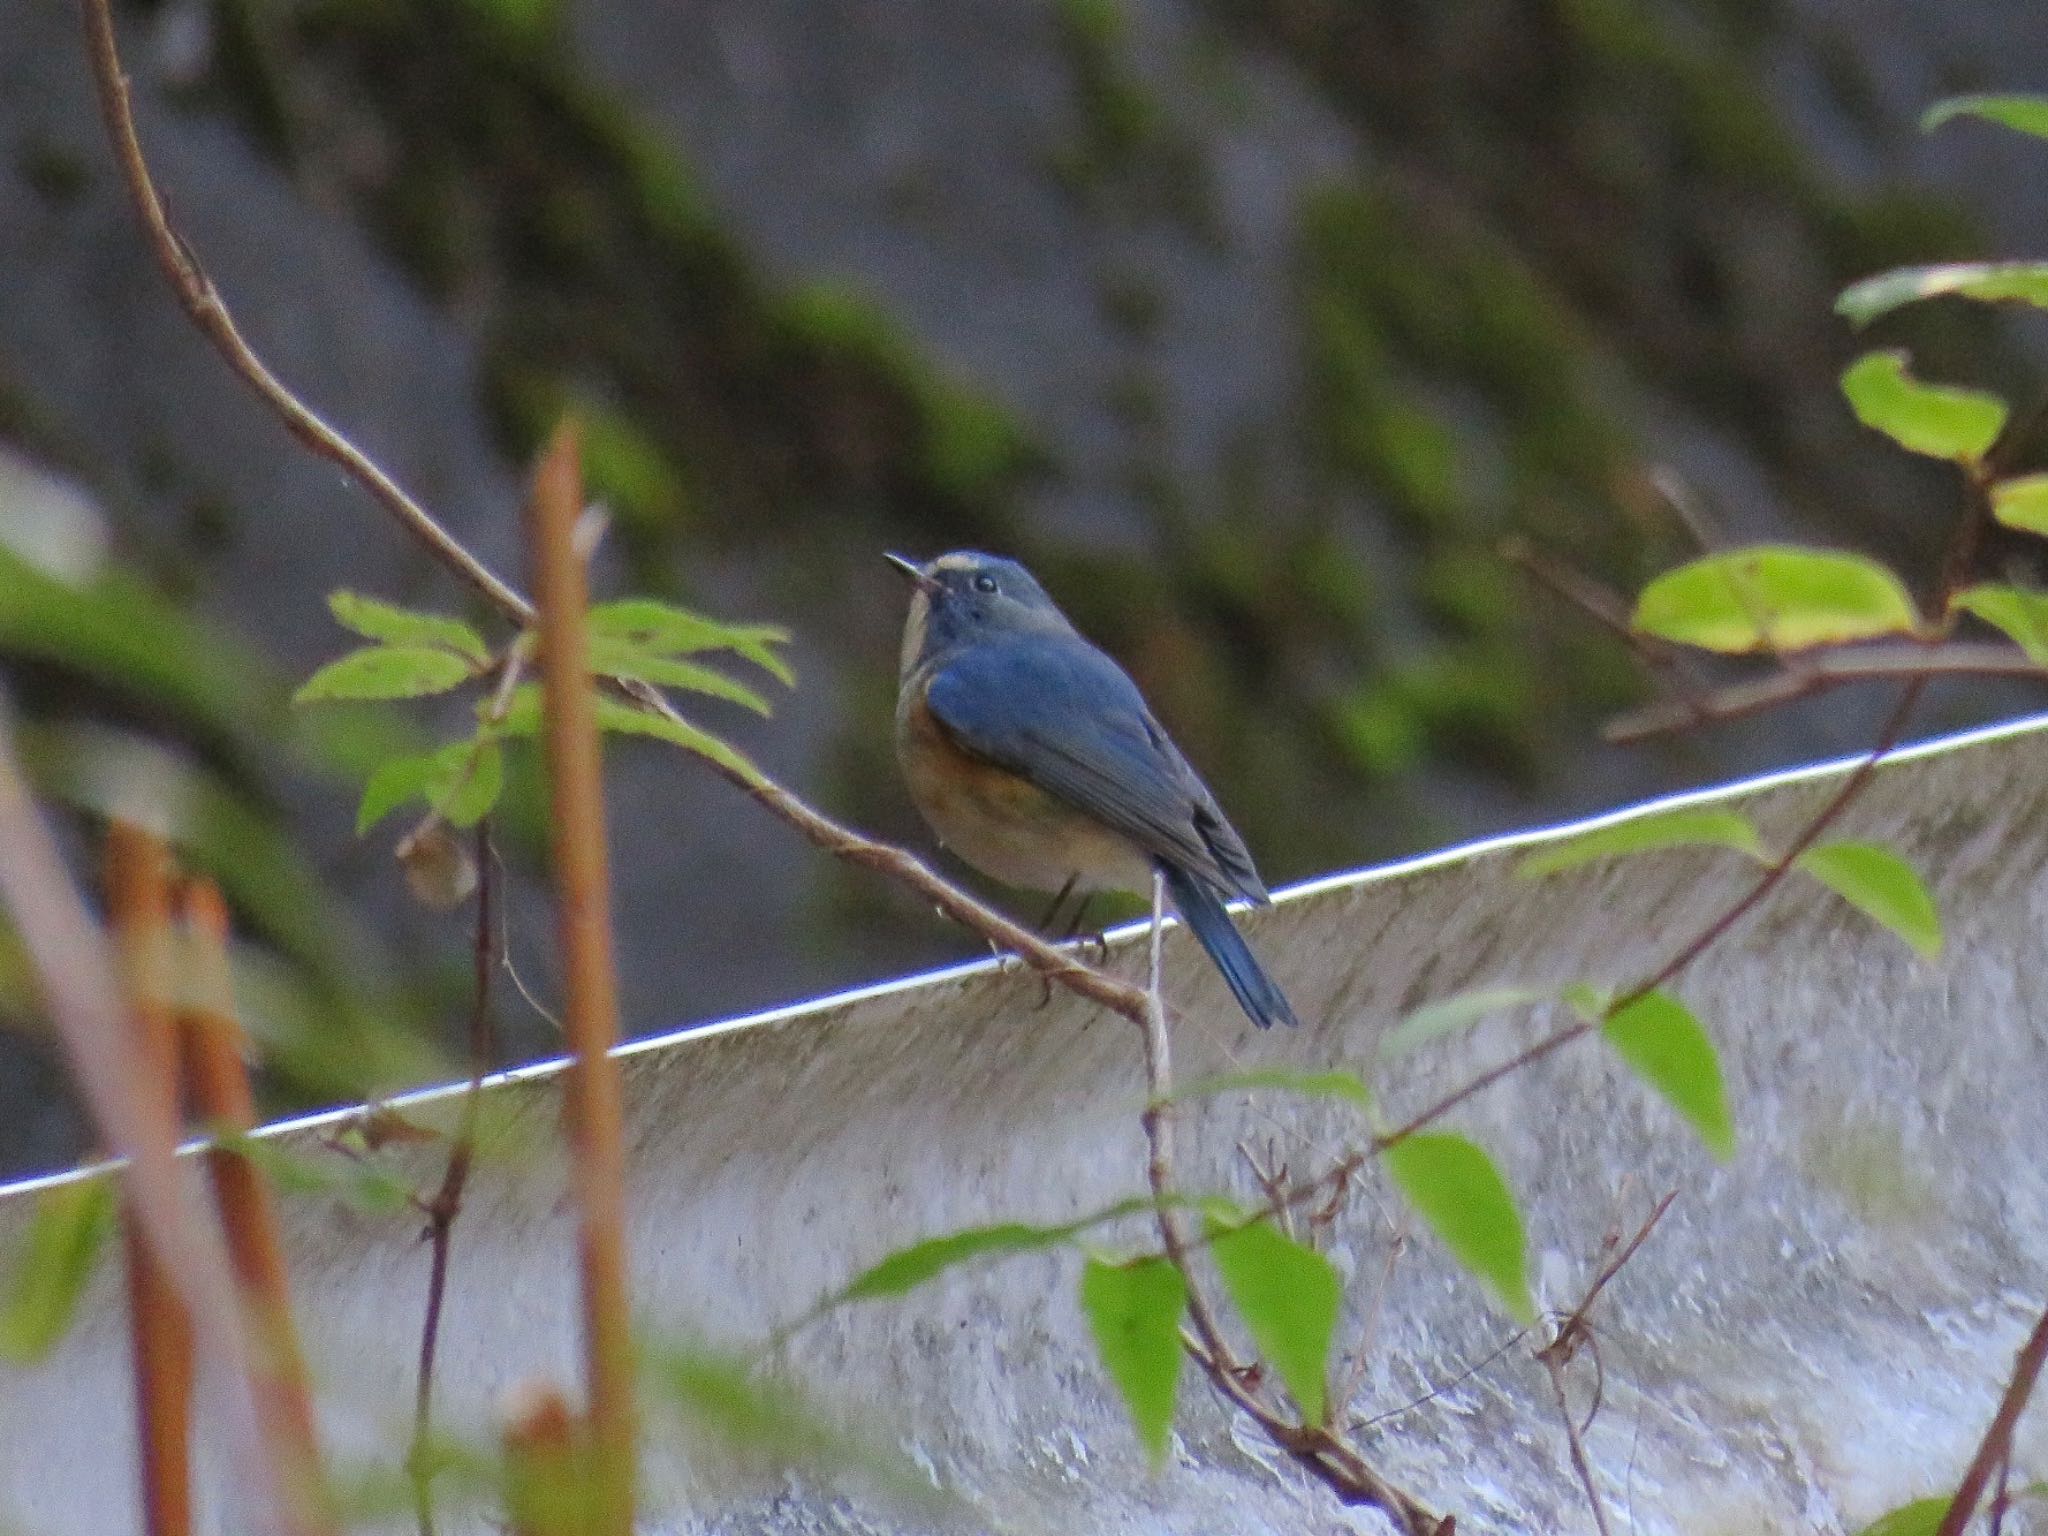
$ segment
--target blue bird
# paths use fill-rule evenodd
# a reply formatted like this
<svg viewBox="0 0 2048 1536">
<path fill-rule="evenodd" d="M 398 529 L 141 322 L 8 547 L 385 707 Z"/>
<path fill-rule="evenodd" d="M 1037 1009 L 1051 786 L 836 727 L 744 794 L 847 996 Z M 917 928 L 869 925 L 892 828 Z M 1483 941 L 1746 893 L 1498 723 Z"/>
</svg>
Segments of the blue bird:
<svg viewBox="0 0 2048 1536">
<path fill-rule="evenodd" d="M 1262 968 L 1225 909 L 1237 897 L 1263 905 L 1270 899 L 1244 844 L 1197 775 L 1153 716 L 1135 684 L 1113 660 L 1080 635 L 1027 570 L 1013 561 L 975 552 L 954 552 L 921 565 L 892 554 L 885 557 L 915 584 L 903 639 L 896 730 L 899 757 L 914 801 L 943 844 L 981 872 L 1013 886 L 1042 891 L 1150 891 L 1155 870 L 1163 877 L 1177 908 L 1249 1017 L 1260 1027 L 1299 1022 L 1285 996 Z"/>
</svg>

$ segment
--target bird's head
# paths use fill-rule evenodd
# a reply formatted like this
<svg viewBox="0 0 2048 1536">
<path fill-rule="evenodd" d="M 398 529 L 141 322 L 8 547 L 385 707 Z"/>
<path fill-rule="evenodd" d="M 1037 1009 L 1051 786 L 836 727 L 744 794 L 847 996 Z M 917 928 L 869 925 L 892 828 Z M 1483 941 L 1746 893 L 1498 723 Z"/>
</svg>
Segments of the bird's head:
<svg viewBox="0 0 2048 1536">
<path fill-rule="evenodd" d="M 951 552 L 921 565 L 891 553 L 884 557 L 915 586 L 903 636 L 902 667 L 906 673 L 930 656 L 979 640 L 1019 632 L 1071 632 L 1071 625 L 1029 571 L 1015 561 L 979 552 Z"/>
</svg>

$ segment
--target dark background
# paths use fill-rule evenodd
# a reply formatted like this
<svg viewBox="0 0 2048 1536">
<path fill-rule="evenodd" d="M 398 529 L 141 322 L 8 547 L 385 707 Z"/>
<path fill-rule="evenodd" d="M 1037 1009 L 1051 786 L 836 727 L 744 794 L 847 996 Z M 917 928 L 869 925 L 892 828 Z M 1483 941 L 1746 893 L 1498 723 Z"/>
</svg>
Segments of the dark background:
<svg viewBox="0 0 2048 1536">
<path fill-rule="evenodd" d="M 1274 883 L 1866 742 L 1884 697 L 1847 698 L 1646 748 L 1600 746 L 1598 721 L 1648 695 L 1624 648 L 1500 559 L 1515 536 L 1625 591 L 1697 548 L 1673 497 L 1722 538 L 1801 537 L 1877 551 L 1926 591 L 1956 498 L 1948 479 L 1855 427 L 1833 381 L 1861 345 L 1829 309 L 1844 282 L 1902 262 L 2044 253 L 2048 151 L 1980 124 L 1918 134 L 1920 109 L 1961 89 L 2048 87 L 2048 17 L 2036 0 L 1373 3 L 1367 0 L 170 0 L 122 11 L 147 146 L 174 210 L 262 353 L 492 561 L 513 572 L 520 468 L 563 407 L 581 412 L 614 524 L 602 581 L 793 629 L 800 684 L 768 724 L 715 704 L 696 711 L 829 811 L 923 848 L 887 743 L 902 589 L 877 556 L 977 545 L 1026 558 L 1079 622 L 1126 661 L 1234 816 Z M 459 610 L 464 598 L 334 470 L 304 457 L 192 333 L 145 255 L 103 146 L 70 4 L 0 4 L 0 655 L 29 763 L 82 855 L 110 803 L 163 807 L 196 863 L 224 873 L 249 938 L 248 1003 L 289 1068 L 280 1105 L 391 1087 L 444 1069 L 404 1042 L 449 1036 L 462 1014 L 465 922 L 410 905 L 389 857 L 399 824 L 355 840 L 353 802 L 367 762 L 436 723 L 435 711 L 291 711 L 290 685 L 348 643 L 321 606 L 334 586 Z M 625 1005 L 635 1033 L 725 1015 L 972 951 L 973 944 L 880 880 L 831 863 L 671 750 L 629 743 L 611 758 Z M 2045 351 L 2038 323 L 1946 304 L 1878 328 L 1929 373 L 2034 397 Z M 44 1166 L 80 1151 L 79 1132 L 12 965 L 0 1049 L 0 1170 Z M 539 991 L 550 984 L 533 775 L 518 774 L 499 837 L 516 888 L 512 954 Z M 1922 731 L 2032 706 L 2027 690 L 1950 689 L 1920 715 Z M 513 1055 L 550 1050 L 548 1025 L 518 1004 L 503 1010 Z"/>
</svg>

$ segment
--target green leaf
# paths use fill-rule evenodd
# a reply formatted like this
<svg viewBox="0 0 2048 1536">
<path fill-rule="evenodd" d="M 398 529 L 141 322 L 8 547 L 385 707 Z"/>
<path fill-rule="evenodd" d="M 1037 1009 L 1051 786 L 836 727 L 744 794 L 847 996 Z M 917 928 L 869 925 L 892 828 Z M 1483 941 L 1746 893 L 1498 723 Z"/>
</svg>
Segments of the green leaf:
<svg viewBox="0 0 2048 1536">
<path fill-rule="evenodd" d="M 1342 1282 L 1333 1265 L 1322 1255 L 1282 1233 L 1265 1220 L 1234 1226 L 1211 1220 L 1211 1251 L 1224 1282 L 1260 1353 L 1271 1363 L 1309 1424 L 1323 1424 L 1327 1411 L 1327 1368 L 1341 1300 Z"/>
<path fill-rule="evenodd" d="M 424 798 L 427 786 L 434 774 L 439 752 L 427 752 L 388 758 L 374 769 L 367 781 L 358 808 L 355 833 L 362 837 L 394 810 L 416 798 Z"/>
<path fill-rule="evenodd" d="M 1943 295 L 1954 295 L 1984 302 L 2018 302 L 2048 309 L 2048 263 L 2018 261 L 1994 263 L 1961 263 L 1905 268 L 1883 273 L 1861 281 L 1844 290 L 1836 300 L 1835 310 L 1859 327 L 1905 304 Z"/>
<path fill-rule="evenodd" d="M 1894 1509 L 1860 1530 L 1857 1536 L 1936 1536 L 1954 1495 L 1944 1495 L 1939 1497 L 1921 1499 Z"/>
<path fill-rule="evenodd" d="M 717 649 L 731 650 L 760 666 L 786 685 L 794 684 L 794 674 L 772 647 L 789 642 L 788 631 L 769 625 L 727 625 L 675 606 L 645 598 L 629 598 L 597 603 L 588 610 L 586 626 L 593 643 L 603 637 L 623 641 L 638 649 L 658 654 L 672 655 Z"/>
<path fill-rule="evenodd" d="M 1692 846 L 1720 846 L 1760 860 L 1766 856 L 1753 823 L 1740 812 L 1718 807 L 1685 807 L 1631 818 L 1568 838 L 1526 856 L 1516 868 L 1523 878 L 1535 878 L 1567 870 L 1601 858 Z"/>
<path fill-rule="evenodd" d="M 1796 867 L 1817 879 L 1867 915 L 1891 929 L 1928 960 L 1938 957 L 1943 946 L 1943 931 L 1936 903 L 1914 869 L 1890 849 L 1868 842 L 1835 841 L 1812 848 L 1798 856 Z"/>
<path fill-rule="evenodd" d="M 1622 1058 L 1692 1124 L 1713 1155 L 1724 1161 L 1734 1154 L 1734 1131 L 1718 1056 L 1713 1043 L 1692 1013 L 1678 1000 L 1660 991 L 1652 991 L 1612 1015 L 1601 1026 L 1603 1035 Z"/>
<path fill-rule="evenodd" d="M 646 736 L 665 741 L 730 768 L 751 779 L 759 778 L 759 770 L 742 754 L 719 738 L 685 721 L 671 718 L 615 700 L 599 697 L 595 716 L 600 729 L 607 732 Z"/>
<path fill-rule="evenodd" d="M 1377 1049 L 1381 1055 L 1390 1057 L 1404 1053 L 1430 1040 L 1467 1029 L 1489 1015 L 1549 1000 L 1557 995 L 1556 989 L 1521 986 L 1499 986 L 1471 990 L 1422 1006 L 1407 1015 L 1380 1039 Z"/>
<path fill-rule="evenodd" d="M 1912 634 L 1920 627 L 1912 601 L 1896 576 L 1880 563 L 1861 556 L 1792 546 L 1757 546 L 1694 560 L 1654 579 L 1640 595 L 1631 623 L 1638 631 L 1675 642 L 1729 654 L 1792 650 L 1894 634 Z"/>
<path fill-rule="evenodd" d="M 435 646 L 400 645 L 363 648 L 322 667 L 293 695 L 295 704 L 326 700 L 381 700 L 420 697 L 443 693 L 474 677 L 476 666 L 449 651 Z"/>
<path fill-rule="evenodd" d="M 2017 643 L 2035 663 L 2048 667 L 2048 595 L 2010 586 L 1982 584 L 1964 589 L 1951 599 L 1951 607 L 1971 613 L 2000 630 Z"/>
<path fill-rule="evenodd" d="M 965 1229 L 922 1241 L 893 1253 L 861 1273 L 838 1293 L 838 1299 L 848 1301 L 902 1295 L 963 1262 L 995 1254 L 1011 1254 L 1040 1250 L 1070 1241 L 1079 1228 L 1075 1223 L 1045 1226 L 1011 1222 Z"/>
<path fill-rule="evenodd" d="M 614 698 L 599 695 L 595 703 L 596 724 L 604 732 L 644 736 L 664 740 L 728 767 L 751 780 L 760 778 L 759 770 L 743 754 L 715 736 L 687 722 L 669 718 Z M 494 728 L 498 734 L 510 737 L 537 735 L 541 725 L 541 692 L 539 684 L 522 684 L 515 690 L 503 720 Z"/>
<path fill-rule="evenodd" d="M 1858 418 L 1865 425 L 1883 433 L 1909 451 L 1934 457 L 1969 462 L 1979 460 L 1998 438 L 2006 422 L 2007 408 L 2001 399 L 1981 391 L 1921 383 L 1908 373 L 1906 353 L 1894 351 L 1868 353 L 1847 368 L 1840 384 Z"/>
<path fill-rule="evenodd" d="M 332 1199 L 365 1216 L 388 1216 L 412 1206 L 415 1190 L 400 1174 L 374 1160 L 348 1156 L 339 1152 L 316 1153 L 298 1150 L 278 1140 L 221 1127 L 213 1133 L 214 1143 L 222 1150 L 235 1153 L 254 1165 L 282 1196 Z"/>
<path fill-rule="evenodd" d="M 490 652 L 481 635 L 470 625 L 447 616 L 404 609 L 351 591 L 341 590 L 329 594 L 329 607 L 339 624 L 366 638 L 401 646 L 429 645 L 450 649 L 481 667 L 490 661 Z"/>
<path fill-rule="evenodd" d="M 1526 1234 L 1511 1190 L 1486 1152 L 1472 1141 L 1453 1133 L 1418 1133 L 1387 1148 L 1385 1155 L 1390 1173 L 1414 1207 L 1462 1265 L 1487 1282 L 1514 1319 L 1529 1325 L 1536 1318 L 1526 1276 Z"/>
<path fill-rule="evenodd" d="M 732 701 L 766 717 L 772 710 L 760 693 L 708 667 L 669 656 L 650 653 L 626 641 L 607 637 L 591 638 L 589 668 L 596 675 L 641 681 L 658 686 L 676 687 Z"/>
<path fill-rule="evenodd" d="M 1927 109 L 1921 120 L 1922 132 L 1930 132 L 1956 118 L 1965 116 L 1983 119 L 2037 137 L 2048 138 L 2048 96 L 2033 94 L 1971 94 L 1944 99 Z"/>
<path fill-rule="evenodd" d="M 1081 1305 L 1107 1371 L 1123 1397 L 1141 1444 L 1155 1468 L 1163 1459 L 1168 1444 L 1183 1356 L 1178 1326 L 1186 1304 L 1186 1282 L 1180 1270 L 1162 1257 L 1147 1257 L 1117 1266 L 1090 1259 L 1084 1266 L 1080 1284 Z"/>
<path fill-rule="evenodd" d="M 495 806 L 503 787 L 503 753 L 496 739 L 458 741 L 428 752 L 387 759 L 370 775 L 357 811 L 357 836 L 364 835 L 389 813 L 412 800 L 422 800 L 457 827 L 471 827 Z"/>
<path fill-rule="evenodd" d="M 457 743 L 443 753 L 453 759 L 453 766 L 445 789 L 436 784 L 429 787 L 429 801 L 454 826 L 462 828 L 472 827 L 493 808 L 502 792 L 504 777 L 502 748 L 495 740 Z"/>
<path fill-rule="evenodd" d="M 16 1365 L 34 1364 L 47 1356 L 71 1325 L 80 1299 L 115 1224 L 115 1192 L 112 1178 L 103 1175 L 81 1178 L 44 1189 L 35 1198 L 35 1210 L 0 1303 L 0 1359 Z"/>
<path fill-rule="evenodd" d="M 1182 1085 L 1173 1095 L 1173 1102 L 1239 1091 L 1271 1090 L 1318 1097 L 1337 1097 L 1369 1109 L 1372 1096 L 1368 1087 L 1357 1075 L 1340 1070 L 1305 1071 L 1271 1068 L 1219 1075 Z"/>
<path fill-rule="evenodd" d="M 2048 535 L 2048 471 L 1996 482 L 1990 492 L 1994 517 L 2002 524 L 2025 532 Z"/>
</svg>

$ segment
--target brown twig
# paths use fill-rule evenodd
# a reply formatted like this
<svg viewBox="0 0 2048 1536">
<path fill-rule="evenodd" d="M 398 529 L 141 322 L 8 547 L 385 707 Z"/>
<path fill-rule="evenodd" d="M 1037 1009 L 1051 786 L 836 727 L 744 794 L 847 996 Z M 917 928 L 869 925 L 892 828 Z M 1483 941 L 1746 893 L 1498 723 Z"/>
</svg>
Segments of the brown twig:
<svg viewBox="0 0 2048 1536">
<path fill-rule="evenodd" d="M 1614 743 L 1630 743 L 1706 724 L 1730 721 L 1852 684 L 1891 680 L 1920 680 L 1964 676 L 2044 679 L 2048 673 L 2015 647 L 1990 643 L 1949 642 L 1940 644 L 1893 644 L 1819 655 L 1807 659 L 1799 670 L 1778 672 L 1688 697 L 1656 703 L 1612 720 L 1602 730 L 1603 738 Z"/>
<path fill-rule="evenodd" d="M 190 1436 L 193 1354 L 190 1315 L 153 1251 L 131 1201 L 124 1203 L 123 1220 L 144 1527 L 149 1536 L 187 1536 L 191 1529 Z M 107 829 L 104 883 L 127 1005 L 128 1039 L 155 1118 L 176 1124 L 180 1074 L 172 1001 L 169 857 L 160 839 L 134 824 L 117 820 Z"/>
<path fill-rule="evenodd" d="M 293 1316 L 277 1214 L 259 1169 L 242 1150 L 216 1145 L 205 1156 L 246 1317 L 253 1334 L 250 1391 L 278 1459 L 285 1528 L 299 1536 L 324 1536 L 337 1530 L 318 1446 L 309 1379 Z M 235 1009 L 229 959 L 230 919 L 218 888 L 210 881 L 196 878 L 184 884 L 180 906 L 188 977 L 180 999 L 180 1032 L 195 1108 L 204 1121 L 239 1136 L 255 1130 L 257 1115 Z"/>
<path fill-rule="evenodd" d="M 192 250 L 171 225 L 140 146 L 125 72 L 120 60 L 109 0 L 81 0 L 90 60 L 101 111 L 128 192 L 139 213 L 154 257 L 187 314 L 245 384 L 252 389 L 311 453 L 342 468 L 374 497 L 399 524 L 489 603 L 524 628 L 532 616 L 530 605 L 475 557 L 372 460 L 279 380 L 242 337 L 226 304 Z"/>
<path fill-rule="evenodd" d="M 1599 1536 L 1611 1536 L 1605 1506 L 1583 1443 L 1583 1435 L 1571 1411 L 1565 1387 L 1563 1362 L 1546 1350 L 1538 1352 L 1538 1358 L 1544 1365 L 1552 1388 L 1554 1400 L 1566 1434 L 1570 1459 L 1588 1501 Z"/>
<path fill-rule="evenodd" d="M 1567 1440 L 1569 1456 L 1591 1509 L 1600 1536 L 1609 1536 L 1610 1527 L 1605 1507 L 1583 1439 L 1599 1410 L 1600 1398 L 1598 1387 L 1582 1426 L 1571 1412 L 1563 1373 L 1576 1353 L 1591 1339 L 1588 1319 L 1592 1306 L 1613 1278 L 1629 1263 L 1678 1196 L 1675 1188 L 1661 1199 L 1633 1237 L 1602 1267 L 1573 1311 L 1556 1328 L 1550 1341 L 1535 1354 L 1546 1370 Z"/>
<path fill-rule="evenodd" d="M 573 424 L 560 428 L 539 461 L 529 503 L 529 547 L 539 605 L 540 658 L 543 680 L 543 734 L 551 791 L 551 837 L 559 934 L 565 977 L 564 1026 L 570 1053 L 564 1108 L 578 1209 L 588 1416 L 596 1493 L 592 1536 L 630 1536 L 634 1490 L 635 1419 L 632 1340 L 626 1278 L 623 1125 L 619 1068 L 611 1054 L 618 1032 L 600 749 L 587 661 L 585 568 L 575 548 L 575 528 L 582 509 L 581 453 Z"/>
<path fill-rule="evenodd" d="M 1631 1260 L 1678 1197 L 1679 1190 L 1673 1189 L 1663 1196 L 1633 1237 L 1602 1268 L 1575 1309 L 1557 1329 L 1551 1343 L 1545 1347 L 1546 1351 L 1556 1351 L 1568 1357 L 1574 1340 L 1583 1332 L 1590 1309 L 1607 1286 Z"/>
<path fill-rule="evenodd" d="M 1618 595 L 1559 560 L 1554 559 L 1522 538 L 1511 538 L 1501 545 L 1501 555 L 1551 594 L 1578 609 L 1620 639 L 1645 667 L 1666 678 L 1688 700 L 1707 693 L 1707 683 L 1681 649 L 1634 628 L 1626 604 Z"/>
<path fill-rule="evenodd" d="M 496 863 L 485 818 L 476 828 L 474 856 L 478 871 L 473 956 L 472 1002 L 468 1033 L 470 1077 L 440 1183 L 425 1203 L 430 1260 L 427 1297 L 419 1344 L 413 1433 L 408 1458 L 419 1536 L 433 1536 L 435 1525 L 432 1493 L 431 1436 L 434 1374 L 451 1257 L 453 1232 L 474 1159 L 483 1080 L 494 1063 L 496 1049 L 491 1002 L 493 963 L 493 894 Z M 508 660 L 507 675 L 517 675 Z"/>
<path fill-rule="evenodd" d="M 2048 1356 L 2048 1311 L 2044 1311 L 2017 1355 L 2011 1377 L 1992 1420 L 1934 1536 L 1960 1536 L 1975 1512 L 1993 1473 L 2010 1453 L 2014 1430 L 2033 1393 Z"/>
</svg>

